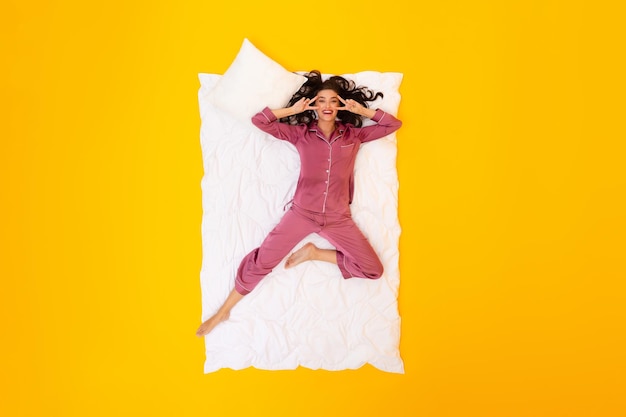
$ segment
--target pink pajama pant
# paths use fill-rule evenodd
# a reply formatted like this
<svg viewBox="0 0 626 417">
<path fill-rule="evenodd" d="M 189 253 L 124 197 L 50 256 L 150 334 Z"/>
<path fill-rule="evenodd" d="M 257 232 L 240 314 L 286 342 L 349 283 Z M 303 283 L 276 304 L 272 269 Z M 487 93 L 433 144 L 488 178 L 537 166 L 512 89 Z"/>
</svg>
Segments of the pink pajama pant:
<svg viewBox="0 0 626 417">
<path fill-rule="evenodd" d="M 303 238 L 312 233 L 316 233 L 329 241 L 336 249 L 338 266 L 343 278 L 360 277 L 370 279 L 379 279 L 383 272 L 383 267 L 377 255 L 366 238 L 354 222 L 348 207 L 345 213 L 320 213 L 309 211 L 299 207 L 294 204 L 277 225 L 268 235 L 259 247 L 253 250 L 242 260 L 238 270 L 235 282 L 235 290 L 244 296 L 252 291 L 264 277 L 272 271 Z"/>
</svg>

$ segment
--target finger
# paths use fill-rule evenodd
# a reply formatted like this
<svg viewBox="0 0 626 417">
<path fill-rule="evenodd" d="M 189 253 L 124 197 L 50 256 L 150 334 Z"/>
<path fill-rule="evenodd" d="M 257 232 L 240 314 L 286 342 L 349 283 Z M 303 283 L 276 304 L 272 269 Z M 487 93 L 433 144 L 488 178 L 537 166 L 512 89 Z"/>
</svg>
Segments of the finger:
<svg viewBox="0 0 626 417">
<path fill-rule="evenodd" d="M 343 107 L 338 107 L 338 110 L 354 111 L 353 110 L 355 106 L 354 103 L 355 103 L 354 100 L 349 99 L 347 100 L 343 100 L 343 102 L 345 106 Z"/>
<path fill-rule="evenodd" d="M 336 108 L 339 110 L 350 110 L 348 109 L 349 105 L 349 101 L 351 101 L 350 99 L 346 100 L 341 97 L 342 96 L 337 95 L 337 96 L 341 102 L 344 106 L 338 107 Z"/>
<path fill-rule="evenodd" d="M 347 99 L 348 105 L 352 108 L 354 108 L 358 107 L 359 103 L 359 102 L 355 101 L 357 100 L 350 99 L 348 101 Z"/>
<path fill-rule="evenodd" d="M 317 95 L 309 101 L 309 105 L 310 104 L 316 101 L 318 97 Z"/>
</svg>

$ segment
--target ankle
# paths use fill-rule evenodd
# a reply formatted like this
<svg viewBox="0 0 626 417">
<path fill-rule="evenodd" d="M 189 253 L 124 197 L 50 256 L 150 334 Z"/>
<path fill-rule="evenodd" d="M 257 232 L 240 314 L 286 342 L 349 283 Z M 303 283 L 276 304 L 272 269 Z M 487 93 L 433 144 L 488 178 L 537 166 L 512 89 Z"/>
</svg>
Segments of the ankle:
<svg viewBox="0 0 626 417">
<path fill-rule="evenodd" d="M 318 247 L 313 244 L 312 243 L 310 247 L 309 258 L 312 260 L 320 260 L 321 255 L 321 251 Z"/>
</svg>

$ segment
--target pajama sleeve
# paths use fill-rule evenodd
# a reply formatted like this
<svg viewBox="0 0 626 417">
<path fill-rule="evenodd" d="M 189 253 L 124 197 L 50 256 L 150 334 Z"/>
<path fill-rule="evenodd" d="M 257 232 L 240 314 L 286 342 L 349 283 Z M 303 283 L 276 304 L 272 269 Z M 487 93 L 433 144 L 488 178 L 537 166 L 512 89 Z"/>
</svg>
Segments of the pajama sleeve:
<svg viewBox="0 0 626 417">
<path fill-rule="evenodd" d="M 304 134 L 306 129 L 306 125 L 299 125 L 295 126 L 284 123 L 280 123 L 272 111 L 266 106 L 262 111 L 253 116 L 251 120 L 254 125 L 261 130 L 279 139 L 288 141 L 294 145 Z"/>
<path fill-rule="evenodd" d="M 394 132 L 400 128 L 402 124 L 402 122 L 394 116 L 379 109 L 377 109 L 375 115 L 371 118 L 376 124 L 371 126 L 355 129 L 355 133 L 363 143 L 381 138 Z"/>
</svg>

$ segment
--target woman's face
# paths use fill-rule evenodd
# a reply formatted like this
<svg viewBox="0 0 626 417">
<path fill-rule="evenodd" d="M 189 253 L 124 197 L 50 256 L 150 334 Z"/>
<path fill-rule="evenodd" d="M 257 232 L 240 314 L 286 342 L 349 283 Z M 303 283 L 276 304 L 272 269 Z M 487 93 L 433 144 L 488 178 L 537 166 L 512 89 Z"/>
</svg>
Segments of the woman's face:
<svg viewBox="0 0 626 417">
<path fill-rule="evenodd" d="M 329 121 L 333 121 L 337 118 L 338 109 L 341 105 L 338 95 L 335 91 L 328 89 L 318 91 L 317 98 L 314 105 L 318 107 L 317 112 L 319 120 Z"/>
</svg>

